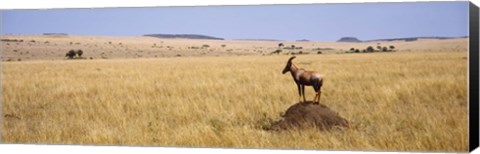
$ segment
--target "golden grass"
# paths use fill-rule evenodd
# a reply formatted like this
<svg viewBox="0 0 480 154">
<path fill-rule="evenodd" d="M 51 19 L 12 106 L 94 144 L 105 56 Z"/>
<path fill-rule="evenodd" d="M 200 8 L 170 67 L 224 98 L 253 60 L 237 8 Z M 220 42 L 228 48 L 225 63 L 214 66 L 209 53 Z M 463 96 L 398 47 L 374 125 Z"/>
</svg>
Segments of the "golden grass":
<svg viewBox="0 0 480 154">
<path fill-rule="evenodd" d="M 299 100 L 296 87 L 289 74 L 280 74 L 289 56 L 190 57 L 173 58 L 66 61 L 37 61 L 2 63 L 2 100 L 3 104 L 2 141 L 8 143 L 123 145 L 211 147 L 313 149 L 357 150 L 446 151 L 466 152 L 468 148 L 467 103 L 467 52 L 408 52 L 352 54 L 300 55 L 294 61 L 297 66 L 318 71 L 326 76 L 321 101 L 344 117 L 352 122 L 352 128 L 342 131 L 321 131 L 313 129 L 275 132 L 265 131 L 260 128 L 261 122 L 268 118 L 276 119 L 290 106 Z M 308 87 L 306 91 L 307 99 L 314 99 L 313 88 Z"/>
</svg>

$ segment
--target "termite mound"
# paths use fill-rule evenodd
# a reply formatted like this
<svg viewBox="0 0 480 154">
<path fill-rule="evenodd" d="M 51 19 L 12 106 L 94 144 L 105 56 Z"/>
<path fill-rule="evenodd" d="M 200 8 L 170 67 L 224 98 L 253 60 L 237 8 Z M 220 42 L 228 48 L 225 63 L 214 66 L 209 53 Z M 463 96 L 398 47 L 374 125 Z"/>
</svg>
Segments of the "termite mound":
<svg viewBox="0 0 480 154">
<path fill-rule="evenodd" d="M 305 102 L 300 102 L 293 105 L 288 108 L 285 113 L 279 120 L 272 122 L 270 127 L 266 130 L 284 130 L 295 129 L 312 128 L 317 128 L 321 130 L 330 130 L 333 128 L 340 128 L 349 127 L 349 123 L 346 119 L 342 117 L 336 112 L 324 105 L 319 103 L 314 103 L 310 101 Z"/>
</svg>

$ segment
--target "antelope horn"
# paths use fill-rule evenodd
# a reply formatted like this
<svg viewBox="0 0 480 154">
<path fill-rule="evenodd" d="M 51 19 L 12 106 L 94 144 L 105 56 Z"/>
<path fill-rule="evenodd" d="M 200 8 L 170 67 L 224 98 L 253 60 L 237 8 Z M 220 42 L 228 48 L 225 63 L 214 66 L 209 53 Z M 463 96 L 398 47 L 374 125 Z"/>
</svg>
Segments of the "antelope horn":
<svg viewBox="0 0 480 154">
<path fill-rule="evenodd" d="M 289 58 L 288 62 L 290 62 L 295 58 L 297 57 L 295 56 L 291 56 L 293 57 Z"/>
</svg>

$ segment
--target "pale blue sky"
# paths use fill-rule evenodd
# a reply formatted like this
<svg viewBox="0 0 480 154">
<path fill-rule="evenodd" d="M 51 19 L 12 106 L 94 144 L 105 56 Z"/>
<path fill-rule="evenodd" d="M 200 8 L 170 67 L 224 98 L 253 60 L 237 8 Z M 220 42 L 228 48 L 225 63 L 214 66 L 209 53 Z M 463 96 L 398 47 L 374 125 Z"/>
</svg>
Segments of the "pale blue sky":
<svg viewBox="0 0 480 154">
<path fill-rule="evenodd" d="M 268 39 L 291 40 L 305 39 L 320 41 L 334 41 L 345 36 L 353 36 L 363 40 L 405 37 L 428 36 L 438 36 L 455 37 L 468 35 L 468 2 L 417 2 L 413 3 L 374 3 L 340 4 L 290 5 L 230 6 L 188 7 L 120 8 L 86 9 L 19 10 L 1 10 L 1 34 L 24 34 L 65 33 L 79 35 L 124 36 L 138 36 L 155 33 L 170 34 L 200 34 L 231 39 Z"/>
</svg>

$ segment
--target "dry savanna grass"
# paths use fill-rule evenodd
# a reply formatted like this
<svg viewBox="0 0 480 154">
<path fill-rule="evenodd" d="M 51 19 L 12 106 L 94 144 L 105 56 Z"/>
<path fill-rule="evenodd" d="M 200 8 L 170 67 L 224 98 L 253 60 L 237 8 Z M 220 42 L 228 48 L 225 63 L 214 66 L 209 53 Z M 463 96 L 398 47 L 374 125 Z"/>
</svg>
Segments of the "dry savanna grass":
<svg viewBox="0 0 480 154">
<path fill-rule="evenodd" d="M 297 66 L 318 71 L 325 76 L 321 103 L 336 111 L 351 122 L 351 128 L 342 130 L 322 131 L 314 129 L 279 131 L 266 131 L 261 128 L 270 119 L 278 119 L 281 113 L 300 99 L 290 74 L 280 74 L 289 56 L 284 55 L 264 56 L 222 56 L 126 59 L 62 60 L 52 61 L 44 60 L 13 62 L 2 62 L 2 142 L 7 143 L 123 145 L 144 146 L 218 147 L 355 150 L 447 151 L 466 152 L 468 148 L 467 93 L 467 54 L 464 42 L 456 45 L 459 51 L 437 50 L 419 45 L 402 44 L 413 50 L 387 53 L 298 55 L 294 62 Z M 313 88 L 306 87 L 306 98 L 310 100 L 315 96 Z M 414 50 L 418 45 L 419 51 Z"/>
</svg>

